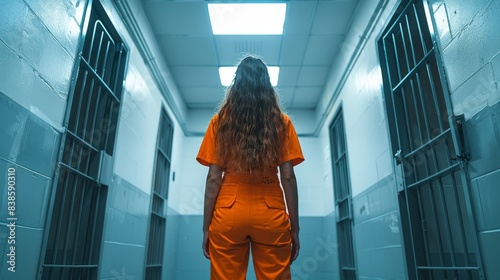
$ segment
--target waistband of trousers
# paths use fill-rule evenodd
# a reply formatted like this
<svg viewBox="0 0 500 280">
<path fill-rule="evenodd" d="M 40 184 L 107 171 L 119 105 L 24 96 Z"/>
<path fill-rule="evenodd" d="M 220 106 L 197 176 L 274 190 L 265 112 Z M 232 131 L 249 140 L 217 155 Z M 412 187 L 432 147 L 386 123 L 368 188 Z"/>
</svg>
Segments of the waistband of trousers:
<svg viewBox="0 0 500 280">
<path fill-rule="evenodd" d="M 249 174 L 243 173 L 245 174 L 239 173 L 225 173 L 223 179 L 223 183 L 241 183 L 258 185 L 275 184 L 279 184 L 279 179 L 277 174 L 273 173 L 259 173 Z"/>
</svg>

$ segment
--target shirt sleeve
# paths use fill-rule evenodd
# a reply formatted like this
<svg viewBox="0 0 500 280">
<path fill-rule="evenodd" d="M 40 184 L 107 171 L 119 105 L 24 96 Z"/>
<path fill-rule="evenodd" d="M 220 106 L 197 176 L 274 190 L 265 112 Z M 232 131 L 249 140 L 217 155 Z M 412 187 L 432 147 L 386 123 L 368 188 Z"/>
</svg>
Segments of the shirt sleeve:
<svg viewBox="0 0 500 280">
<path fill-rule="evenodd" d="M 215 115 L 210 122 L 206 131 L 205 135 L 203 139 L 198 153 L 196 159 L 200 164 L 207 166 L 211 164 L 216 164 L 220 165 L 216 160 L 215 137 L 215 125 L 217 117 Z"/>
<path fill-rule="evenodd" d="M 302 153 L 300 143 L 291 119 L 287 115 L 283 115 L 285 123 L 285 134 L 284 139 L 282 143 L 281 158 L 280 164 L 291 160 L 293 166 L 297 165 L 304 161 L 305 159 Z"/>
</svg>

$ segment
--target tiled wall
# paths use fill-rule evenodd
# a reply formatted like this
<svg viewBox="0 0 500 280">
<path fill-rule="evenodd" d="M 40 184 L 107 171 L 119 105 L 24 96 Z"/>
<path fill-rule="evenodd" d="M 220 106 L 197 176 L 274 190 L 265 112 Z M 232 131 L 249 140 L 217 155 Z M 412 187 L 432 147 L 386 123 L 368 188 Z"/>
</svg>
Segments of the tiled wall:
<svg viewBox="0 0 500 280">
<path fill-rule="evenodd" d="M 486 278 L 496 278 L 500 273 L 498 262 L 500 258 L 500 226 L 498 215 L 500 208 L 497 202 L 500 198 L 500 124 L 499 120 L 500 112 L 500 35 L 497 31 L 500 23 L 500 1 L 495 0 L 462 1 L 456 0 L 431 1 L 436 28 L 440 39 L 440 46 L 447 75 L 455 114 L 463 114 L 466 120 L 464 130 L 466 151 L 470 153 L 470 161 L 468 165 L 468 169 L 471 181 L 470 186 L 474 212 Z"/>
<path fill-rule="evenodd" d="M 60 133 L 45 122 L 22 107 L 0 91 L 0 134 L 0 176 L 1 188 L 0 197 L 1 201 L 0 216 L 0 279 L 34 279 L 37 272 L 40 250 L 42 242 L 45 217 L 47 212 L 50 192 L 60 138 Z M 7 179 L 9 167 L 15 169 L 13 175 L 15 183 L 15 200 L 9 200 L 15 202 L 15 207 L 13 215 L 8 211 L 7 203 L 8 199 Z M 8 254 L 12 255 L 10 249 L 11 245 L 15 245 L 15 273 L 7 270 L 12 264 L 6 264 L 11 258 Z M 11 222 L 15 222 L 15 231 L 11 232 L 7 226 Z M 7 241 L 10 236 L 14 238 L 15 244 Z M 17 220 L 7 220 L 13 217 Z"/>
<path fill-rule="evenodd" d="M 40 252 L 49 202 L 58 153 L 71 76 L 78 46 L 85 1 L 31 1 L 13 0 L 0 2 L 0 158 L 0 206 L 0 279 L 35 279 L 38 271 Z M 8 168 L 15 168 L 16 195 L 15 224 L 15 259 L 16 273 L 7 270 L 11 265 L 7 263 L 10 246 L 6 238 L 12 234 L 8 227 L 7 196 L 7 180 Z"/>
<path fill-rule="evenodd" d="M 0 52 L 2 71 L 0 78 L 0 90 L 19 104 L 57 129 L 61 130 L 64 116 L 71 77 L 78 46 L 83 13 L 86 1 L 41 1 L 31 0 L 27 1 L 19 0 L 1 1 L 0 6 L 2 13 L 0 20 Z M 57 61 L 57 67 L 54 67 L 53 61 Z"/>
<path fill-rule="evenodd" d="M 81 28 L 87 1 L 59 1 L 13 0 L 0 2 L 0 60 L 1 64 L 0 87 L 0 179 L 2 183 L 0 218 L 0 279 L 36 279 L 47 211 L 57 159 L 72 74 L 79 47 Z M 144 271 L 152 178 L 158 126 L 161 107 L 165 102 L 144 62 L 111 2 L 102 1 L 129 49 L 129 64 L 122 101 L 114 155 L 113 180 L 109 188 L 101 256 L 100 279 L 123 277 L 130 279 L 142 279 Z M 7 199 L 6 187 L 7 170 L 12 167 L 16 169 L 16 214 L 18 218 L 16 230 L 16 273 L 7 272 L 8 245 L 7 208 L 3 206 Z M 165 211 L 167 223 L 164 276 L 171 280 L 176 263 L 177 243 L 177 223 L 178 211 L 169 206 Z M 182 160 L 182 131 L 168 106 L 164 106 L 174 123 L 174 134 L 171 171 L 178 173 Z M 170 189 L 177 190 L 180 182 L 171 178 Z M 167 203 L 172 204 L 178 199 L 173 191 Z"/>
</svg>

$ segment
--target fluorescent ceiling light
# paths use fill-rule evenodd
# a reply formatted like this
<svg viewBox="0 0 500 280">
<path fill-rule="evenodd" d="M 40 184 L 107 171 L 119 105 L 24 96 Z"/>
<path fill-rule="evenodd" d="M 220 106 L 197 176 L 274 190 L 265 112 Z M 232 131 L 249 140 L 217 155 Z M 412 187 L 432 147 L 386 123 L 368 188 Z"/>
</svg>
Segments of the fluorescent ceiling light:
<svg viewBox="0 0 500 280">
<path fill-rule="evenodd" d="M 286 12 L 286 3 L 242 3 L 235 4 L 219 3 L 210 3 L 208 8 L 213 34 L 218 35 L 274 35 L 283 33 L 283 28 Z"/>
<path fill-rule="evenodd" d="M 219 72 L 221 83 L 224 86 L 229 86 L 231 83 L 234 77 L 235 72 L 237 67 L 232 66 L 234 67 L 219 67 Z M 269 73 L 272 86 L 277 86 L 278 82 L 279 72 L 279 67 L 277 66 L 268 66 L 268 71 Z"/>
</svg>

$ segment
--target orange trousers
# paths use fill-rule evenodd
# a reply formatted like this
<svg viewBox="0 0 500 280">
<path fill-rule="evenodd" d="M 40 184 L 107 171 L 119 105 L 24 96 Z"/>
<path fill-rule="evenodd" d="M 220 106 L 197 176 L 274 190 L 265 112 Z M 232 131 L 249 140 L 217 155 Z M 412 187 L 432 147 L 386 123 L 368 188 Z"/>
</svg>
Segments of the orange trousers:
<svg viewBox="0 0 500 280">
<path fill-rule="evenodd" d="M 290 266 L 291 252 L 291 242 L 289 218 L 287 213 L 282 191 L 276 174 L 249 177 L 227 173 L 224 177 L 218 196 L 209 230 L 209 251 L 211 262 L 211 280 L 245 280 L 249 259 L 249 253 L 251 252 L 257 280 L 291 280 Z"/>
</svg>

